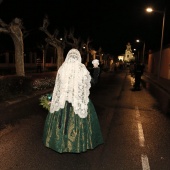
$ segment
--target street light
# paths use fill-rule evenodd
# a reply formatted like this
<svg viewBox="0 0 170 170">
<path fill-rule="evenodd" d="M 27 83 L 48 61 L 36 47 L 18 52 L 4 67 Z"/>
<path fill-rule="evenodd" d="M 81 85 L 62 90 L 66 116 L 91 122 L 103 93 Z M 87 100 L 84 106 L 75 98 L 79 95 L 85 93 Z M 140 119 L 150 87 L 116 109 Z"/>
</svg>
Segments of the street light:
<svg viewBox="0 0 170 170">
<path fill-rule="evenodd" d="M 135 49 L 133 49 L 135 53 L 136 51 L 137 53 L 136 58 L 134 54 L 134 56 L 136 61 L 140 60 L 139 59 L 139 50 Z"/>
<path fill-rule="evenodd" d="M 142 57 L 142 62 L 144 65 L 144 61 L 145 49 L 145 41 L 142 41 L 138 39 L 135 41 L 138 43 L 143 42 L 143 46 Z"/>
<path fill-rule="evenodd" d="M 159 63 L 158 68 L 158 80 L 160 76 L 161 63 L 162 57 L 162 49 L 163 45 L 164 31 L 165 17 L 166 8 L 164 11 L 154 10 L 153 9 L 149 7 L 149 8 L 146 9 L 146 11 L 150 13 L 153 12 L 161 13 L 163 15 L 162 24 L 162 33 L 161 37 L 160 52 L 159 60 L 158 65 Z"/>
</svg>

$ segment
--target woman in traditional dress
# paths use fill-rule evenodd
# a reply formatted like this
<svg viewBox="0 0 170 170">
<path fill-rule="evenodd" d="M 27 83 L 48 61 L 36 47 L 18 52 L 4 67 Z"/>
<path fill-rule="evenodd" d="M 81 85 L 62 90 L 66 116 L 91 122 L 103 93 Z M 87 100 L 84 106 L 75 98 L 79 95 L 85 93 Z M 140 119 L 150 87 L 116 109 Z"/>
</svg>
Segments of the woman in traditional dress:
<svg viewBox="0 0 170 170">
<path fill-rule="evenodd" d="M 52 95 L 52 99 L 50 105 L 50 109 L 45 121 L 43 138 L 43 142 L 45 146 L 54 150 L 57 152 L 62 153 L 66 152 L 75 153 L 85 152 L 89 149 L 93 149 L 99 145 L 103 143 L 103 139 L 97 115 L 94 107 L 92 103 L 89 98 L 90 91 L 89 90 L 91 86 L 90 81 L 91 81 L 91 77 L 88 70 L 86 69 L 85 65 L 81 63 L 81 57 L 80 52 L 76 49 L 71 49 L 68 53 L 64 62 L 59 69 L 56 76 L 55 86 Z"/>
<path fill-rule="evenodd" d="M 92 83 L 93 81 L 92 85 L 96 85 L 98 82 L 100 77 L 100 73 L 101 71 L 99 65 L 99 60 L 98 59 L 94 59 L 92 62 L 93 66 L 93 70 L 92 77 L 93 79 Z"/>
</svg>

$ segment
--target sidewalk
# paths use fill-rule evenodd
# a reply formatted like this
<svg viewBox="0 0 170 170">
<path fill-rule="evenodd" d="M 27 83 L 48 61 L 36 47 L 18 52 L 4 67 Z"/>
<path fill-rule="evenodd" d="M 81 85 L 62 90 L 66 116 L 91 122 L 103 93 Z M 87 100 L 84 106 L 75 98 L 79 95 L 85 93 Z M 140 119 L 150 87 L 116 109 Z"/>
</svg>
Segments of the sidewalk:
<svg viewBox="0 0 170 170">
<path fill-rule="evenodd" d="M 16 104 L 34 97 L 43 95 L 44 94 L 49 93 L 53 91 L 53 86 L 52 88 L 48 88 L 41 90 L 32 90 L 32 92 L 30 94 L 26 95 L 25 94 L 17 96 L 14 96 L 4 101 L 0 102 L 0 107 L 8 107 L 10 105 Z M 53 72 L 31 73 L 26 73 L 26 76 L 29 76 L 36 81 L 36 80 L 41 79 L 50 78 L 54 78 L 54 81 L 56 76 L 56 71 L 53 71 Z"/>
<path fill-rule="evenodd" d="M 49 88 L 49 89 L 33 91 L 30 95 L 25 95 L 17 97 L 12 99 L 8 99 L 7 101 L 1 102 L 0 103 L 0 107 L 6 107 L 12 104 L 15 104 L 25 100 L 29 99 L 33 97 L 40 96 L 47 93 L 51 92 L 53 89 L 54 88 Z M 158 86 L 164 90 L 164 91 L 170 95 L 170 80 L 165 79 L 161 78 L 160 77 L 158 81 L 158 78 L 154 76 L 147 73 L 144 73 L 143 78 L 144 76 L 144 81 L 152 82 L 154 84 Z M 34 79 L 44 77 L 42 78 L 47 77 L 54 77 L 56 76 L 56 72 L 45 72 L 43 73 L 28 73 L 27 76 L 29 75 L 30 76 L 34 78 Z"/>
<path fill-rule="evenodd" d="M 145 77 L 147 80 L 152 82 L 161 88 L 170 95 L 170 80 L 159 77 L 159 80 L 158 77 L 155 76 L 151 74 L 145 72 L 143 76 L 145 76 Z"/>
</svg>

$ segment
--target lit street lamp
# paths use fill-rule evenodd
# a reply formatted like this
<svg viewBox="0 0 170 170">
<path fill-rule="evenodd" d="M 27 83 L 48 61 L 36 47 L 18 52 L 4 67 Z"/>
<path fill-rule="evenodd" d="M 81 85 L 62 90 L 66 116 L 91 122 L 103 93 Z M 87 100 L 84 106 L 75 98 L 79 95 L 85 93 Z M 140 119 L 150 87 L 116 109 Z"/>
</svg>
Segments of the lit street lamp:
<svg viewBox="0 0 170 170">
<path fill-rule="evenodd" d="M 138 39 L 135 41 L 138 43 L 143 42 L 143 46 L 142 57 L 142 62 L 144 65 L 144 61 L 145 51 L 145 41 L 142 41 Z"/>
<path fill-rule="evenodd" d="M 136 61 L 139 61 L 139 50 L 135 49 L 132 49 L 135 50 L 133 51 L 137 53 L 136 57 L 135 57 Z M 135 56 L 135 54 L 133 55 Z"/>
<path fill-rule="evenodd" d="M 151 9 L 153 8 L 147 8 L 146 11 L 149 12 L 155 12 L 163 14 L 162 27 L 161 43 L 160 48 L 160 53 L 158 65 L 158 80 L 160 76 L 161 63 L 162 57 L 162 49 L 163 45 L 164 31 L 165 17 L 165 11 L 167 10 L 162 11 L 156 10 Z"/>
</svg>

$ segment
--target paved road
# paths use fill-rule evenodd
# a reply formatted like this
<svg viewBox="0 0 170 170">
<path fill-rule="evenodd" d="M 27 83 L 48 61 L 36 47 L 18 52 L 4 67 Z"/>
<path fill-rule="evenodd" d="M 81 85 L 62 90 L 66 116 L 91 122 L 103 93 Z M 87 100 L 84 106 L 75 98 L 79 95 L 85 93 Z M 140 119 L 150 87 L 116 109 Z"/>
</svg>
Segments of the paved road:
<svg viewBox="0 0 170 170">
<path fill-rule="evenodd" d="M 95 89 L 91 89 L 90 97 L 95 106 L 99 119 L 104 140 L 104 144 L 99 146 L 93 150 L 79 154 L 59 154 L 43 146 L 42 141 L 43 128 L 45 119 L 47 113 L 38 104 L 38 96 L 24 101 L 23 102 L 6 107 L 0 109 L 0 119 L 2 128 L 0 132 L 0 170 L 54 170 L 58 169 L 67 170 L 151 170 L 169 170 L 170 164 L 170 121 L 159 109 L 159 104 L 149 91 L 144 88 L 140 91 L 132 91 L 132 83 L 133 79 L 124 71 L 116 74 L 110 73 L 103 73 L 100 84 Z"/>
</svg>

